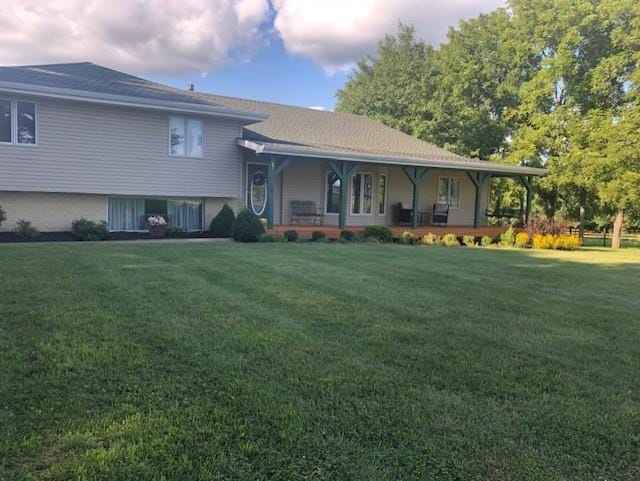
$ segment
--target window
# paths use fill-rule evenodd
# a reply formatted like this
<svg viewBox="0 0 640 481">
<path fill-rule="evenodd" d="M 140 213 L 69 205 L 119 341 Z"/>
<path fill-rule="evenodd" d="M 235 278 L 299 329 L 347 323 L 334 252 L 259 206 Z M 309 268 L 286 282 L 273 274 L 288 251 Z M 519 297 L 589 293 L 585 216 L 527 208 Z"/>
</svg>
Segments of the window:
<svg viewBox="0 0 640 481">
<path fill-rule="evenodd" d="M 17 102 L 17 144 L 36 144 L 36 119 L 35 104 L 30 102 Z"/>
<path fill-rule="evenodd" d="M 440 177 L 438 187 L 438 192 L 437 203 L 447 203 L 451 207 L 459 207 L 460 186 L 459 179 L 454 177 Z"/>
<path fill-rule="evenodd" d="M 11 101 L 5 100 L 0 100 L 0 142 L 5 143 L 11 143 L 12 139 L 12 134 L 11 136 L 12 128 Z"/>
<path fill-rule="evenodd" d="M 338 214 L 340 209 L 340 196 L 341 182 L 337 175 L 333 172 L 327 172 L 326 177 L 326 203 L 325 207 L 326 213 Z"/>
<path fill-rule="evenodd" d="M 0 143 L 11 143 L 25 145 L 36 145 L 36 107 L 35 103 L 31 102 L 0 100 Z"/>
<path fill-rule="evenodd" d="M 359 173 L 352 176 L 351 213 L 355 215 L 359 215 L 363 214 L 368 215 L 372 214 L 373 196 L 373 177 L 371 174 Z"/>
<path fill-rule="evenodd" d="M 109 197 L 108 208 L 108 226 L 110 231 L 142 231 L 147 229 L 146 218 L 152 215 L 161 215 L 166 219 L 169 226 L 179 226 L 191 231 L 197 231 L 202 230 L 202 199 L 177 199 L 130 197 Z"/>
<path fill-rule="evenodd" d="M 169 141 L 170 145 L 169 150 L 171 156 L 203 157 L 203 124 L 202 120 L 187 118 L 179 116 L 171 116 L 169 122 Z"/>
<path fill-rule="evenodd" d="M 386 211 L 386 198 L 387 182 L 387 178 L 386 174 L 380 174 L 378 180 L 378 215 L 385 215 Z"/>
</svg>

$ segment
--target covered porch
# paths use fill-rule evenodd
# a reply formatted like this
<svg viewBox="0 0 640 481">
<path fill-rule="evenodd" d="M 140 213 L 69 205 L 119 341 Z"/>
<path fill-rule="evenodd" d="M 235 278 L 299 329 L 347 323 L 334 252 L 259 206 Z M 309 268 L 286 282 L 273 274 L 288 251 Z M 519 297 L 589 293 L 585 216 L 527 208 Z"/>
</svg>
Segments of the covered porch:
<svg viewBox="0 0 640 481">
<path fill-rule="evenodd" d="M 526 189 L 525 222 L 530 215 L 533 183 L 534 176 L 543 174 L 545 170 L 464 158 L 450 154 L 451 158 L 404 158 L 356 153 L 334 152 L 327 148 L 318 151 L 293 144 L 275 144 L 241 139 L 237 142 L 243 149 L 245 180 L 244 196 L 247 208 L 266 219 L 268 229 L 278 232 L 294 229 L 303 235 L 320 229 L 331 238 L 338 238 L 340 230 L 362 231 L 367 225 L 380 224 L 389 226 L 395 237 L 410 229 L 417 235 L 447 233 L 497 236 L 505 229 L 487 226 L 491 178 L 508 176 L 518 179 Z"/>
</svg>

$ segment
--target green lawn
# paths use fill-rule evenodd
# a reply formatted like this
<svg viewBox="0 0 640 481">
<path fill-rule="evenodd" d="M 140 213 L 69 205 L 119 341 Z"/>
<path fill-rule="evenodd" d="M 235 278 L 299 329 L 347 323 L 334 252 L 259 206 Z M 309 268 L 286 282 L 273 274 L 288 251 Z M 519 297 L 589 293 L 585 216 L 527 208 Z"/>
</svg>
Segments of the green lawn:
<svg viewBox="0 0 640 481">
<path fill-rule="evenodd" d="M 574 253 L 371 245 L 257 244 L 77 243 L 73 244 L 0 246 L 0 471 L 1 480 L 405 480 L 640 480 L 640 249 L 590 250 Z"/>
</svg>

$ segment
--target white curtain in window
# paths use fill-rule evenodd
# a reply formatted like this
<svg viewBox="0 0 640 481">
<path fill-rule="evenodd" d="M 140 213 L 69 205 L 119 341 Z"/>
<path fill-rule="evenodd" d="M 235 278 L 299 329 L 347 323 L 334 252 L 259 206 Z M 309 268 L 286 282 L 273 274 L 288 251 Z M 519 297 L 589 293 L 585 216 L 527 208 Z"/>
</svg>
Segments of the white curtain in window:
<svg viewBox="0 0 640 481">
<path fill-rule="evenodd" d="M 127 231 L 140 230 L 144 229 L 145 203 L 143 198 L 110 197 L 108 204 L 109 215 L 108 220 L 109 231 Z"/>
<path fill-rule="evenodd" d="M 202 202 L 198 200 L 175 200 L 169 199 L 167 203 L 167 208 L 169 219 L 169 224 L 172 226 L 177 226 L 182 227 L 188 230 L 195 231 L 202 230 Z"/>
</svg>

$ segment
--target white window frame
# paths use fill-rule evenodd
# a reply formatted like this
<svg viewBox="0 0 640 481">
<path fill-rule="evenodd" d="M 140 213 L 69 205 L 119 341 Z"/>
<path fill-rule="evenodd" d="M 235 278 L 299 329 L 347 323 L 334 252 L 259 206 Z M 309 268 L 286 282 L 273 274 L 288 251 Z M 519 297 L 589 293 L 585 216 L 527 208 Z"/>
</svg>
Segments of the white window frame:
<svg viewBox="0 0 640 481">
<path fill-rule="evenodd" d="M 377 185 L 378 189 L 376 189 L 376 196 L 379 197 L 380 192 L 379 188 L 380 180 L 383 176 L 385 179 L 384 198 L 383 211 L 384 212 L 380 212 L 380 200 L 378 197 L 376 203 L 378 208 L 377 209 L 377 216 L 386 216 L 387 207 L 388 199 L 388 187 L 389 177 L 387 173 L 378 173 L 378 181 Z"/>
<path fill-rule="evenodd" d="M 439 202 L 439 187 L 441 179 L 447 179 L 448 190 L 447 195 L 447 204 L 449 205 L 449 209 L 459 209 L 461 204 L 462 183 L 459 176 L 449 175 L 444 176 L 439 176 L 438 181 L 436 188 L 436 202 Z M 459 205 L 455 206 L 451 204 L 451 184 L 450 179 L 457 179 L 459 188 L 458 191 L 458 204 Z"/>
<path fill-rule="evenodd" d="M 189 158 L 204 158 L 205 141 L 205 137 L 204 133 L 205 129 L 205 124 L 204 119 L 196 117 L 192 117 L 180 115 L 169 115 L 167 128 L 168 142 L 168 154 L 170 157 Z M 184 125 L 185 141 L 184 139 L 185 145 L 184 154 L 173 154 L 171 151 L 171 122 L 173 118 L 180 119 Z M 189 120 L 201 122 L 202 130 L 202 142 L 201 155 L 198 156 L 188 155 L 189 149 L 189 139 L 188 124 Z"/>
<path fill-rule="evenodd" d="M 0 98 L 0 100 L 10 102 L 11 116 L 10 142 L 4 142 L 0 141 L 0 145 L 11 145 L 23 147 L 34 147 L 38 146 L 39 132 L 39 112 L 38 103 L 31 100 Z M 22 143 L 18 142 L 18 109 L 17 107 L 19 102 L 30 103 L 34 105 L 35 120 L 34 124 L 35 134 L 35 143 Z"/>
<path fill-rule="evenodd" d="M 325 171 L 323 187 L 324 192 L 323 197 L 324 195 L 324 215 L 335 216 L 339 215 L 340 204 L 339 207 L 338 212 L 328 212 L 327 208 L 328 198 L 327 193 L 328 195 L 328 178 L 330 174 L 337 175 L 330 169 Z M 341 182 L 343 180 L 337 179 Z"/>
<path fill-rule="evenodd" d="M 371 172 L 361 171 L 357 171 L 351 176 L 349 184 L 349 215 L 356 216 L 373 216 L 376 209 L 374 209 L 375 199 L 374 193 L 376 189 L 374 188 L 376 176 Z M 372 206 L 371 213 L 363 213 L 363 212 L 354 213 L 352 208 L 353 192 L 353 178 L 357 175 L 361 175 L 360 188 L 360 210 L 362 211 L 364 203 L 364 176 L 369 174 L 372 178 Z"/>
</svg>

